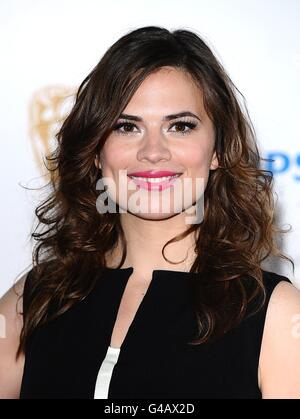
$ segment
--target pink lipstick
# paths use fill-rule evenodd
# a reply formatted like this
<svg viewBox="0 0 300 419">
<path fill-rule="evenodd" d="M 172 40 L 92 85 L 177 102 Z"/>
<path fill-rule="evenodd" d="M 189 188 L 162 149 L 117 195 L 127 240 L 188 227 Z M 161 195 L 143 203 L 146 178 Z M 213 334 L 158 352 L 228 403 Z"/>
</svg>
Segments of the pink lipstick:
<svg viewBox="0 0 300 419">
<path fill-rule="evenodd" d="M 140 172 L 135 172 L 128 175 L 134 182 L 138 187 L 148 190 L 156 190 L 161 191 L 171 186 L 182 173 L 175 172 L 171 171 L 144 171 Z"/>
</svg>

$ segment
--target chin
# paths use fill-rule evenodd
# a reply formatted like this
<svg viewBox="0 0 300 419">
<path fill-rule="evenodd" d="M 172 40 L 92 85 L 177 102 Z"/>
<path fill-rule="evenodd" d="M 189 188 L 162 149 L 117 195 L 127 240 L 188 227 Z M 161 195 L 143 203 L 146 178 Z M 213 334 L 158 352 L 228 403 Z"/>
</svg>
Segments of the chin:
<svg viewBox="0 0 300 419">
<path fill-rule="evenodd" d="M 177 213 L 158 213 L 160 212 L 154 213 L 155 212 L 149 213 L 145 213 L 139 212 L 141 213 L 132 213 L 132 215 L 145 220 L 149 220 L 156 221 L 165 220 L 173 217 L 179 214 Z M 131 212 L 129 211 L 128 211 L 129 213 Z"/>
</svg>

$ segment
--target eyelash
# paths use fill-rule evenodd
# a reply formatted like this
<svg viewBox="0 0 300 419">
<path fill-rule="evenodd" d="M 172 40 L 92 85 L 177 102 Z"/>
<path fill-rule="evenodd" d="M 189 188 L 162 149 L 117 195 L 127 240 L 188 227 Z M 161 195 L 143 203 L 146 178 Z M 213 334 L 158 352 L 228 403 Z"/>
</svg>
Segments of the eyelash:
<svg viewBox="0 0 300 419">
<path fill-rule="evenodd" d="M 172 127 L 177 125 L 186 126 L 190 129 L 189 130 L 184 132 L 180 132 L 174 133 L 181 135 L 188 135 L 193 130 L 196 128 L 197 124 L 193 122 L 183 121 L 178 121 L 174 123 L 168 128 L 172 128 Z M 120 135 L 128 135 L 134 133 L 132 132 L 123 132 L 119 129 L 125 125 L 128 125 L 132 127 L 137 127 L 136 125 L 130 122 L 125 122 L 126 121 L 117 124 L 113 127 L 113 131 L 117 131 Z"/>
</svg>

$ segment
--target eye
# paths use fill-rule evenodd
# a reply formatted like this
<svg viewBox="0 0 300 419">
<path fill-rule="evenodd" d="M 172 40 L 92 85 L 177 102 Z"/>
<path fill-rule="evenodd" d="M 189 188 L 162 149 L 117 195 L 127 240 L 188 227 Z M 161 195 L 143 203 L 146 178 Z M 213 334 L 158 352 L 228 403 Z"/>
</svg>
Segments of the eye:
<svg viewBox="0 0 300 419">
<path fill-rule="evenodd" d="M 180 127 L 180 130 L 174 132 L 185 135 L 190 133 L 192 130 L 196 128 L 197 124 L 196 124 L 192 122 L 183 121 L 179 121 L 173 124 L 172 124 L 170 128 L 175 127 Z M 188 127 L 188 130 L 183 131 L 182 129 L 186 128 L 184 127 Z"/>
<path fill-rule="evenodd" d="M 187 135 L 188 134 L 197 127 L 197 124 L 193 122 L 189 121 L 178 121 L 170 125 L 169 129 L 175 127 L 180 127 L 179 132 L 178 130 L 172 131 L 170 132 L 174 132 L 177 134 Z M 113 128 L 113 130 L 122 135 L 126 135 L 134 133 L 133 128 L 137 128 L 138 127 L 134 124 L 130 122 L 123 122 L 116 124 Z M 185 130 L 186 126 L 189 129 Z"/>
<path fill-rule="evenodd" d="M 113 131 L 117 131 L 119 133 L 123 135 L 128 135 L 126 134 L 131 133 L 134 131 L 130 130 L 135 127 L 137 128 L 136 125 L 129 122 L 122 122 L 124 123 L 120 123 L 116 124 L 113 128 Z M 124 132 L 123 130 L 122 132 L 121 128 L 125 128 Z"/>
</svg>

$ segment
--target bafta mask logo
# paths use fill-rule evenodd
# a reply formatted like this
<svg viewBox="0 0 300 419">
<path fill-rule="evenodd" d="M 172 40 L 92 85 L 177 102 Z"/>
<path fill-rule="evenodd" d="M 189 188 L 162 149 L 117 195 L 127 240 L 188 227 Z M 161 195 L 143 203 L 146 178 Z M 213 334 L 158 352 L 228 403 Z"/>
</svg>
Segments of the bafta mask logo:
<svg viewBox="0 0 300 419">
<path fill-rule="evenodd" d="M 29 105 L 29 134 L 31 141 L 35 160 L 41 168 L 45 169 L 45 156 L 47 156 L 55 149 L 55 135 L 69 112 L 75 100 L 75 88 L 58 85 L 44 87 L 34 93 Z M 45 171 L 43 170 L 43 175 Z"/>
</svg>

